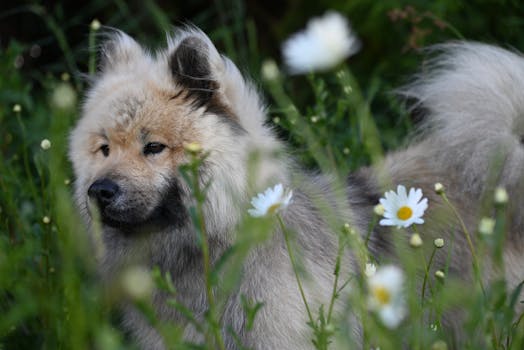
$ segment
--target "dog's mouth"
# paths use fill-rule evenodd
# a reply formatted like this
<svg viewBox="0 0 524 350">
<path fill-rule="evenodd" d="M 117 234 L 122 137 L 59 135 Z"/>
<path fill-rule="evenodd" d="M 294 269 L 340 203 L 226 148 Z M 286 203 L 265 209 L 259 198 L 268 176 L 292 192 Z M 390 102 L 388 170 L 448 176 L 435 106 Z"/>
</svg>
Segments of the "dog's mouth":
<svg viewBox="0 0 524 350">
<path fill-rule="evenodd" d="M 100 220 L 103 225 L 118 229 L 125 233 L 157 231 L 174 225 L 178 225 L 182 222 L 180 217 L 174 217 L 164 205 L 159 205 L 152 210 L 151 213 L 146 216 L 141 215 L 136 209 L 125 209 L 121 210 L 113 208 L 111 206 L 104 208 L 104 210 L 100 212 Z"/>
<path fill-rule="evenodd" d="M 99 218 L 102 225 L 116 229 L 126 234 L 145 233 L 162 230 L 169 227 L 173 227 L 177 228 L 186 225 L 189 216 L 185 207 L 182 202 L 182 192 L 177 182 L 173 181 L 171 185 L 165 190 L 160 202 L 155 205 L 149 205 L 141 198 L 137 198 L 121 190 L 118 186 L 113 183 L 108 186 L 108 180 L 103 179 L 95 181 L 88 192 L 88 206 L 91 217 Z"/>
</svg>

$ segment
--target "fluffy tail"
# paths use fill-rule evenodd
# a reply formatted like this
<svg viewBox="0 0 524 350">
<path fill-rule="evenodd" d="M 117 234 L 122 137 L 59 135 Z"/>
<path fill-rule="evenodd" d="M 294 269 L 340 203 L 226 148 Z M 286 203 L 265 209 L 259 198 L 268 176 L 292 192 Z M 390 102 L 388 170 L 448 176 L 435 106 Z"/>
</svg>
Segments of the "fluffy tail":
<svg viewBox="0 0 524 350">
<path fill-rule="evenodd" d="M 452 169 L 454 173 L 462 173 L 467 191 L 482 192 L 489 186 L 499 183 L 511 189 L 517 187 L 523 194 L 524 161 L 524 56 L 490 45 L 468 42 L 458 42 L 436 46 L 432 49 L 438 53 L 421 72 L 412 84 L 400 90 L 401 94 L 414 102 L 413 108 L 421 109 L 427 113 L 421 127 L 425 141 L 434 154 L 429 155 L 444 169 Z"/>
</svg>

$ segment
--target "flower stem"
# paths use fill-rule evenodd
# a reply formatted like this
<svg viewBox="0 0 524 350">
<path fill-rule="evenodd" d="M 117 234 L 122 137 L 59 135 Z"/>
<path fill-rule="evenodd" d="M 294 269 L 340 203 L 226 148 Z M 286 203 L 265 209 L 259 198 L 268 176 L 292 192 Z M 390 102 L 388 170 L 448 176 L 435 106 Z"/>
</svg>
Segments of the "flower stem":
<svg viewBox="0 0 524 350">
<path fill-rule="evenodd" d="M 328 310 L 327 319 L 326 323 L 329 324 L 331 320 L 332 314 L 333 309 L 335 300 L 338 296 L 338 282 L 340 273 L 341 257 L 343 253 L 344 249 L 344 243 L 342 237 L 343 236 L 339 236 L 339 242 L 338 251 L 336 259 L 335 268 L 334 272 L 335 278 L 333 286 L 333 289 Z"/>
<path fill-rule="evenodd" d="M 281 227 L 285 242 L 288 252 L 290 260 L 300 293 L 306 309 L 308 317 L 312 327 L 315 328 L 315 323 L 306 298 L 302 285 L 301 281 L 298 274 L 298 270 L 294 256 L 292 251 L 290 242 L 289 238 L 289 234 L 285 227 L 285 226 L 280 215 L 277 214 L 277 218 Z"/>
<path fill-rule="evenodd" d="M 425 267 L 425 273 L 422 287 L 421 298 L 421 302 L 422 306 L 424 304 L 425 294 L 426 284 L 428 280 L 430 268 L 431 268 L 432 262 L 436 252 L 437 248 L 435 247 L 434 247 L 429 260 Z"/>
<path fill-rule="evenodd" d="M 88 72 L 90 76 L 94 76 L 96 69 L 96 46 L 95 48 L 96 42 L 96 30 L 91 29 L 88 35 L 89 49 L 88 68 Z"/>
<path fill-rule="evenodd" d="M 441 192 L 440 195 L 444 201 L 451 209 L 458 220 L 464 233 L 469 246 L 470 251 L 472 255 L 473 262 L 473 266 L 475 273 L 476 277 L 478 280 L 483 293 L 485 296 L 485 290 L 482 282 L 480 278 L 480 273 L 478 261 L 472 241 L 468 230 L 460 214 L 457 210 L 449 200 L 446 195 L 445 192 Z"/>
<path fill-rule="evenodd" d="M 372 232 L 378 221 L 378 215 L 374 214 L 373 215 L 373 216 L 368 227 L 368 228 L 365 239 L 364 244 L 366 248 L 367 250 L 368 248 L 368 243 L 371 236 Z"/>
<path fill-rule="evenodd" d="M 195 154 L 190 168 L 192 177 L 194 196 L 196 200 L 197 222 L 199 226 L 200 236 L 200 244 L 202 252 L 204 273 L 206 289 L 206 296 L 208 301 L 210 321 L 212 330 L 218 349 L 225 350 L 225 346 L 222 337 L 219 325 L 215 318 L 215 312 L 216 306 L 213 291 L 211 272 L 211 263 L 206 225 L 204 217 L 203 206 L 205 195 L 200 186 L 199 181 L 199 169 L 200 161 Z"/>
</svg>

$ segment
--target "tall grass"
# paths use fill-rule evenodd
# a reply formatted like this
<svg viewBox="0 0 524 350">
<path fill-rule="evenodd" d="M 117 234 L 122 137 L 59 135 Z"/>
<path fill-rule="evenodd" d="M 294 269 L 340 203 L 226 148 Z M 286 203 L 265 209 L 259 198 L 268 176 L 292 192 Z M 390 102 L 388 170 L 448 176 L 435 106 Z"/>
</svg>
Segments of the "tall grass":
<svg viewBox="0 0 524 350">
<path fill-rule="evenodd" d="M 63 57 L 50 74 L 40 71 L 27 72 L 14 68 L 16 62 L 30 50 L 30 46 L 13 40 L 0 53 L 0 322 L 0 349 L 127 349 L 136 347 L 119 326 L 119 302 L 123 299 L 132 299 L 165 336 L 166 342 L 176 349 L 224 348 L 219 321 L 220 311 L 238 283 L 242 264 L 249 251 L 266 240 L 277 223 L 272 219 L 256 220 L 247 216 L 240 225 L 239 232 L 250 232 L 249 237 L 238 235 L 233 245 L 215 265 L 207 264 L 204 271 L 212 307 L 205 319 L 198 319 L 173 298 L 169 303 L 205 334 L 206 343 L 200 347 L 185 342 L 178 325 L 162 324 L 156 320 L 146 295 L 130 291 L 126 283 L 119 281 L 109 290 L 99 283 L 95 266 L 96 245 L 89 239 L 72 199 L 72 173 L 67 157 L 67 135 L 78 116 L 77 102 L 85 91 L 85 84 L 78 74 L 80 69 L 92 73 L 95 53 L 88 48 L 96 45 L 95 37 L 88 28 L 92 18 L 84 18 L 86 40 L 77 48 L 68 36 L 67 25 L 57 19 L 57 14 L 39 5 L 25 8 L 47 26 L 51 38 L 57 43 Z M 378 93 L 391 86 L 381 75 L 384 70 L 372 71 L 366 66 L 362 72 L 371 72 L 368 79 L 362 79 L 362 73 L 345 65 L 329 73 L 296 78 L 280 76 L 273 81 L 258 78 L 263 56 L 258 46 L 260 35 L 241 1 L 218 1 L 213 9 L 201 13 L 196 19 L 197 24 L 210 28 L 214 14 L 223 25 L 209 34 L 237 62 L 249 68 L 271 101 L 269 120 L 292 146 L 294 155 L 306 166 L 339 175 L 340 180 L 350 171 L 362 165 L 381 161 L 383 150 L 397 145 L 411 129 L 411 121 L 391 96 Z M 345 302 L 347 314 L 357 314 L 363 330 L 365 348 L 398 349 L 406 346 L 416 349 L 444 349 L 452 344 L 451 336 L 440 326 L 441 315 L 448 309 L 460 304 L 467 314 L 463 327 L 466 349 L 524 349 L 524 321 L 514 310 L 522 284 L 515 290 L 507 290 L 502 278 L 481 286 L 478 279 L 466 282 L 447 277 L 447 269 L 442 280 L 429 274 L 433 254 L 445 254 L 450 250 L 434 248 L 431 242 L 425 242 L 424 249 L 415 249 L 400 239 L 395 246 L 401 253 L 400 264 L 406 272 L 409 316 L 398 329 L 389 329 L 366 308 L 368 295 L 364 274 L 340 275 L 340 261 L 332 268 L 337 277 L 331 298 L 319 310 L 309 309 L 312 340 L 318 349 L 348 348 L 355 345 L 350 329 L 356 325 L 333 316 L 332 310 L 334 302 Z M 370 259 L 365 248 L 367 241 L 355 234 L 351 226 L 334 221 L 338 233 L 340 255 L 349 248 L 357 252 L 361 273 Z M 192 213 L 204 254 L 206 250 L 206 230 L 201 208 L 206 193 L 194 181 L 200 158 L 195 154 L 194 162 L 186 168 L 187 181 L 193 188 L 197 203 Z M 499 257 L 505 231 L 504 207 L 495 207 L 495 234 L 478 244 L 477 251 Z M 108 24 L 125 26 L 135 32 L 140 27 L 126 1 L 113 1 L 118 12 L 107 20 Z M 146 10 L 157 34 L 169 29 L 170 17 L 154 2 L 147 2 Z M 141 276 L 163 290 L 177 296 L 169 276 L 155 269 Z M 243 298 L 248 330 L 257 321 L 256 314 L 264 305 Z M 346 301 L 339 298 L 349 280 L 355 288 Z M 428 285 L 421 294 L 415 281 L 421 273 Z M 107 11 L 100 2 L 93 2 L 90 14 Z M 369 15 L 378 22 L 377 13 L 387 14 L 379 3 Z M 361 1 L 347 7 L 350 11 L 366 3 Z M 40 147 L 43 139 L 50 140 L 51 148 Z M 282 22 L 281 31 L 293 25 Z M 458 30 L 452 26 L 448 38 Z M 210 290 L 219 288 L 220 292 L 215 295 Z M 483 269 L 477 260 L 475 269 Z M 302 276 L 297 272 L 297 284 Z M 370 51 L 377 50 L 370 44 Z"/>
</svg>

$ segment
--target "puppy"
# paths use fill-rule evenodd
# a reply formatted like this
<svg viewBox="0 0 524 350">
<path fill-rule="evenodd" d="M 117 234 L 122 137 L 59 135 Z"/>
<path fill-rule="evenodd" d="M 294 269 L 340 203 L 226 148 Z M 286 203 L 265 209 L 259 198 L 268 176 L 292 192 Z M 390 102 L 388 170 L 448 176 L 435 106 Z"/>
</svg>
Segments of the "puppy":
<svg viewBox="0 0 524 350">
<path fill-rule="evenodd" d="M 429 202 L 423 234 L 427 242 L 437 237 L 453 240 L 449 270 L 450 275 L 471 276 L 471 256 L 465 237 L 453 215 L 436 215 L 446 207 L 432 189 L 436 182 L 443 183 L 451 201 L 460 213 L 470 232 L 475 233 L 483 199 L 491 194 L 496 185 L 504 186 L 511 195 L 508 213 L 510 221 L 503 259 L 508 288 L 514 288 L 524 277 L 523 187 L 524 161 L 524 59 L 519 55 L 496 47 L 475 43 L 456 43 L 440 46 L 441 54 L 432 66 L 401 92 L 425 118 L 418 138 L 408 147 L 388 155 L 382 163 L 349 175 L 346 184 L 340 185 L 327 175 L 311 175 L 300 170 L 286 154 L 285 147 L 267 124 L 263 101 L 254 87 L 228 58 L 221 56 L 205 34 L 194 28 L 184 28 L 169 37 L 167 48 L 152 54 L 123 32 L 114 32 L 103 46 L 101 67 L 85 98 L 81 117 L 70 136 L 70 156 L 76 177 L 75 198 L 92 232 L 99 220 L 104 250 L 99 262 L 102 274 L 108 282 L 131 263 L 158 267 L 172 276 L 177 301 L 201 319 L 208 309 L 202 255 L 189 210 L 195 200 L 179 169 L 190 160 L 183 146 L 196 142 L 207 155 L 200 169 L 199 179 L 202 186 L 209 183 L 203 208 L 211 262 L 216 262 L 234 241 L 236 229 L 245 215 L 249 199 L 266 186 L 281 183 L 293 190 L 292 202 L 281 215 L 286 226 L 295 233 L 294 242 L 305 272 L 304 293 L 314 311 L 331 297 L 339 236 L 325 214 L 351 224 L 361 235 L 365 235 L 377 203 L 385 189 L 401 184 L 422 189 Z M 226 349 L 238 349 L 240 344 L 255 349 L 312 349 L 312 333 L 281 231 L 277 228 L 267 242 L 251 251 L 245 261 L 239 283 L 223 307 L 220 318 Z M 126 305 L 124 322 L 144 349 L 164 349 L 165 345 L 159 334 L 135 308 Z M 167 293 L 155 290 L 152 302 L 159 319 L 179 325 L 188 341 L 201 342 L 203 336 L 180 312 L 166 305 Z M 394 258 L 393 235 L 377 227 L 369 238 L 369 252 L 376 260 Z M 263 303 L 250 330 L 241 303 L 242 297 Z M 350 251 L 342 256 L 342 275 L 359 274 L 360 268 L 354 253 Z M 488 282 L 498 272 L 488 257 L 481 257 L 485 266 L 482 278 Z M 433 266 L 444 266 L 446 256 L 437 256 Z M 343 298 L 335 306 L 335 312 L 342 318 Z M 356 340 L 360 332 L 356 321 L 352 327 Z"/>
</svg>

